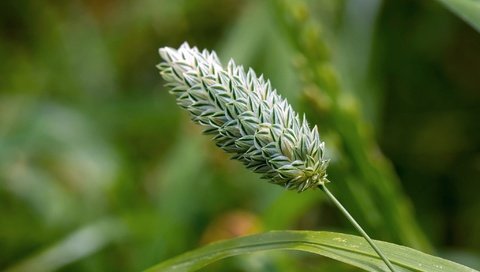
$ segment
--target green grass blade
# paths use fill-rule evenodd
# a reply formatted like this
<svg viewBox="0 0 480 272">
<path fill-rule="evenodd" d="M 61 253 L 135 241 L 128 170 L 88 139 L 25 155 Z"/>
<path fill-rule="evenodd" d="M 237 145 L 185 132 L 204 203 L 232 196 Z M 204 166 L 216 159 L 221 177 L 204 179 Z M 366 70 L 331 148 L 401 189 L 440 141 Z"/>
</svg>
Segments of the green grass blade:
<svg viewBox="0 0 480 272">
<path fill-rule="evenodd" d="M 369 271 L 388 271 L 386 266 L 363 238 L 351 235 L 329 232 L 299 231 L 273 231 L 244 237 L 236 238 L 215 243 L 186 253 L 161 263 L 147 270 L 147 272 L 164 271 L 194 271 L 222 259 L 233 256 L 271 250 L 291 250 L 308 252 L 324 256 Z M 432 256 L 410 248 L 376 240 L 376 243 L 390 260 L 397 271 L 453 271 L 457 272 L 468 271 L 477 271 L 467 267 L 441 258 Z"/>
<path fill-rule="evenodd" d="M 442 3 L 449 9 L 458 16 L 467 22 L 479 32 L 480 32 L 480 1 L 470 0 L 438 0 Z"/>
</svg>

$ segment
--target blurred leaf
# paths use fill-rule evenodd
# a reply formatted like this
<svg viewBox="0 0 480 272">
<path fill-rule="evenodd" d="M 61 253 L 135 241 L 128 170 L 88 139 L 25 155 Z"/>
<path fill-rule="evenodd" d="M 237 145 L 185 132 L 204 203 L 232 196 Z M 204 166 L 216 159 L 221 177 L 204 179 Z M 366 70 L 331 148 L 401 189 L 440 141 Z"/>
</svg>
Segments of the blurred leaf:
<svg viewBox="0 0 480 272">
<path fill-rule="evenodd" d="M 300 196 L 299 194 L 291 192 L 284 192 L 274 201 L 270 205 L 263 213 L 263 220 L 267 229 L 286 229 L 291 228 L 294 222 L 297 222 L 300 217 L 310 208 L 322 200 L 323 194 L 319 194 L 318 191 L 306 191 Z"/>
<path fill-rule="evenodd" d="M 12 195 L 28 203 L 44 222 L 54 225 L 62 225 L 73 222 L 77 222 L 88 215 L 94 215 L 104 210 L 106 203 L 104 195 L 115 182 L 118 169 L 118 157 L 110 144 L 102 137 L 102 133 L 84 113 L 75 108 L 56 103 L 45 101 L 35 101 L 31 98 L 19 96 L 3 96 L 0 105 L 1 110 L 0 129 L 0 177 L 3 181 L 0 186 Z"/>
<path fill-rule="evenodd" d="M 380 10 L 381 4 L 381 0 L 351 0 L 345 2 L 345 7 L 342 19 L 342 24 L 338 32 L 336 40 L 334 44 L 336 45 L 332 58 L 342 80 L 342 84 L 346 92 L 352 92 L 361 105 L 361 110 L 367 121 L 372 122 L 377 125 L 382 98 L 377 87 L 371 79 L 371 75 L 373 38 L 377 20 Z"/>
<path fill-rule="evenodd" d="M 174 144 L 163 162 L 158 164 L 157 168 L 152 170 L 151 177 L 145 184 L 150 201 L 150 205 L 154 204 L 157 214 L 151 215 L 159 218 L 145 220 L 159 220 L 159 224 L 155 230 L 150 229 L 147 236 L 148 243 L 147 250 L 136 255 L 137 262 L 151 263 L 159 254 L 163 255 L 176 254 L 185 250 L 195 238 L 193 235 L 196 229 L 190 226 L 194 225 L 195 216 L 203 206 L 195 203 L 200 203 L 204 186 L 201 185 L 210 172 L 202 171 L 205 167 L 206 155 L 202 150 L 202 144 L 201 137 L 191 137 L 186 133 L 182 133 Z M 139 233 L 145 230 L 145 221 L 137 225 Z M 175 233 L 182 233 L 182 236 L 175 235 Z M 155 232 L 157 237 L 152 238 Z M 131 222 L 134 224 L 139 222 Z"/>
<path fill-rule="evenodd" d="M 246 64 L 251 64 L 253 59 L 254 59 L 259 47 L 265 42 L 265 36 L 268 26 L 268 15 L 264 3 L 255 1 L 250 3 L 245 8 L 242 15 L 238 18 L 236 22 L 225 37 L 220 43 L 220 57 L 224 62 L 233 57 L 237 63 Z M 255 17 L 255 21 L 251 19 Z"/>
<path fill-rule="evenodd" d="M 33 256 L 6 270 L 6 272 L 39 271 L 37 272 L 56 270 L 66 265 L 90 255 L 98 251 L 107 245 L 123 236 L 125 232 L 124 225 L 119 220 L 111 218 L 107 218 L 88 225 L 76 231 L 64 239 L 41 252 Z"/>
<path fill-rule="evenodd" d="M 283 42 L 283 38 L 277 27 L 266 2 L 258 1 L 253 1 L 248 4 L 235 24 L 231 29 L 229 33 L 220 43 L 220 57 L 225 62 L 232 57 L 237 63 L 247 67 L 251 67 L 262 74 L 271 81 L 273 86 L 295 106 L 299 94 L 298 73 L 292 68 L 290 55 L 293 53 L 289 46 Z"/>
<path fill-rule="evenodd" d="M 437 0 L 442 3 L 455 14 L 460 17 L 468 23 L 480 33 L 480 1 L 472 0 Z"/>
<path fill-rule="evenodd" d="M 363 238 L 351 235 L 329 232 L 295 231 L 275 231 L 218 242 L 184 254 L 161 263 L 147 270 L 148 272 L 159 271 L 194 271 L 216 261 L 232 256 L 272 250 L 294 250 L 308 252 L 320 255 L 361 268 L 367 271 L 388 271 L 386 266 Z M 462 265 L 409 248 L 385 242 L 377 241 L 377 245 L 381 248 L 398 271 L 454 271 L 458 272 L 475 270 Z"/>
</svg>

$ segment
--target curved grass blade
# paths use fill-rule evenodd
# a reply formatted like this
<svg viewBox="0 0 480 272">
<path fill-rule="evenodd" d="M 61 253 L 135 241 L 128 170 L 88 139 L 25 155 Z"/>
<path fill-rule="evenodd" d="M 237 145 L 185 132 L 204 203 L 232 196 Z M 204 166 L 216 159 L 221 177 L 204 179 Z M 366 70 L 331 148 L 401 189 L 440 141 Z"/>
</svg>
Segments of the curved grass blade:
<svg viewBox="0 0 480 272">
<path fill-rule="evenodd" d="M 212 263 L 228 257 L 244 254 L 249 254 L 262 251 L 277 250 L 292 250 L 308 252 L 324 256 L 369 271 L 388 271 L 388 268 L 362 237 L 344 234 L 329 232 L 299 231 L 274 231 L 222 241 L 191 251 L 163 262 L 146 270 L 147 272 L 166 271 L 170 272 L 187 271 L 195 271 Z M 410 248 L 380 241 L 374 242 L 379 246 L 392 263 L 397 271 L 428 271 L 443 272 L 447 271 L 464 272 L 472 272 L 476 270 L 467 267 L 444 259 L 426 254 Z"/>
</svg>

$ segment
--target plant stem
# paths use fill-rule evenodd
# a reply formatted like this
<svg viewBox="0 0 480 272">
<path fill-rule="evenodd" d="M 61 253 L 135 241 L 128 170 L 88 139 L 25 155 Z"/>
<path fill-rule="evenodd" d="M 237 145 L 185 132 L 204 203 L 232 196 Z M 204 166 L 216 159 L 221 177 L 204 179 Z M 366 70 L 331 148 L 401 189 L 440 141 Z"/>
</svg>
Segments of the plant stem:
<svg viewBox="0 0 480 272">
<path fill-rule="evenodd" d="M 330 199 L 345 216 L 367 241 L 370 245 L 384 262 L 387 266 L 392 272 L 396 272 L 392 265 L 388 259 L 382 252 L 374 243 L 372 240 L 359 224 L 356 221 L 346 209 L 336 198 L 326 187 L 325 184 L 322 184 L 318 186 Z"/>
</svg>

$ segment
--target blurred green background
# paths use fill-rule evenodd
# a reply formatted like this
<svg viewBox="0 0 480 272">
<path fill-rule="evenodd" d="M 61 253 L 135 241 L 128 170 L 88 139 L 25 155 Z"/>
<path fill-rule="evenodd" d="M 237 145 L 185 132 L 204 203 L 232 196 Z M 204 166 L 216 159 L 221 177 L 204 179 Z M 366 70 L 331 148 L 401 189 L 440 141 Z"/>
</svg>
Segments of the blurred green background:
<svg viewBox="0 0 480 272">
<path fill-rule="evenodd" d="M 317 124 L 331 159 L 330 188 L 374 238 L 406 245 L 480 269 L 480 34 L 439 2 L 404 0 L 387 1 L 373 0 L 268 1 L 228 0 L 48 1 L 0 1 L 0 270 L 23 271 L 138 271 L 165 259 L 216 240 L 274 229 L 329 230 L 354 233 L 352 228 L 317 190 L 297 194 L 269 184 L 217 149 L 175 104 L 174 98 L 168 94 L 155 66 L 160 61 L 157 48 L 165 46 L 178 47 L 184 40 L 195 46 L 216 50 L 224 62 L 231 58 L 264 74 L 298 112 L 305 113 L 312 124 Z M 318 256 L 276 252 L 234 258 L 206 267 L 205 271 L 353 271 L 350 267 Z"/>
</svg>

